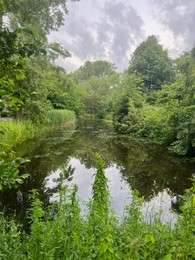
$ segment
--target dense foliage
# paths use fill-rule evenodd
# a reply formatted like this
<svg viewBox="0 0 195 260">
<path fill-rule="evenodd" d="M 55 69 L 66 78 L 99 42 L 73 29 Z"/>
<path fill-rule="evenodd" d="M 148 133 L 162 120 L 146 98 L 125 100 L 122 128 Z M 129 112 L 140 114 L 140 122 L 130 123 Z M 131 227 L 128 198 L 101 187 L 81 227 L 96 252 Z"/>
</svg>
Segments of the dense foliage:
<svg viewBox="0 0 195 260">
<path fill-rule="evenodd" d="M 124 73 L 122 82 L 117 85 L 113 92 L 113 96 L 117 97 L 113 103 L 113 118 L 115 129 L 120 132 L 125 132 L 129 134 L 134 134 L 139 137 L 146 137 L 158 143 L 167 145 L 171 151 L 181 155 L 188 155 L 193 156 L 195 153 L 195 60 L 193 54 L 193 49 L 192 51 L 183 55 L 175 61 L 175 69 L 177 73 L 175 80 L 171 82 L 165 76 L 164 80 L 154 82 L 150 84 L 144 80 L 151 77 L 151 71 L 146 70 L 142 70 L 142 75 L 138 74 L 138 69 L 132 70 L 133 66 L 137 66 L 136 62 L 140 61 L 140 57 L 136 57 L 138 51 L 135 51 L 136 54 L 129 68 L 128 74 Z M 146 63 L 143 68 L 149 67 L 154 69 L 152 61 L 146 59 L 142 64 Z M 151 48 L 150 41 L 146 41 L 143 46 Z M 144 92 L 143 89 L 148 88 L 154 91 Z M 140 46 L 138 47 L 139 55 L 144 54 L 140 50 Z M 157 60 L 157 64 L 161 65 L 164 64 Z M 162 67 L 158 73 L 164 71 Z M 155 80 L 159 79 L 158 75 Z M 169 74 L 165 73 L 164 76 Z"/>
<path fill-rule="evenodd" d="M 29 26 L 35 30 L 40 35 L 44 36 L 52 30 L 56 30 L 64 24 L 65 18 L 65 14 L 68 12 L 67 7 L 67 0 L 44 0 L 40 1 L 12 0 L 13 1 L 7 0 L 3 0 L 4 6 L 5 6 L 6 14 L 12 19 L 20 23 L 25 26 Z M 77 0 L 69 0 L 72 1 L 79 1 Z"/>
<path fill-rule="evenodd" d="M 114 86 L 118 83 L 119 79 L 119 73 L 117 73 L 113 64 L 106 61 L 99 60 L 92 62 L 88 61 L 82 66 L 77 70 L 70 74 L 71 79 L 74 81 L 77 86 L 77 93 L 79 94 L 81 103 L 82 111 L 82 115 L 87 114 L 93 115 L 97 118 L 104 118 L 111 113 L 111 102 L 110 97 Z"/>
<path fill-rule="evenodd" d="M 88 205 L 88 210 L 84 217 L 81 213 L 80 203 L 77 197 L 77 186 L 68 191 L 66 187 L 61 188 L 59 202 L 56 202 L 46 209 L 43 209 L 43 205 L 38 196 L 37 192 L 33 190 L 30 195 L 31 201 L 31 207 L 29 210 L 29 216 L 30 224 L 28 233 L 24 232 L 22 227 L 18 225 L 12 220 L 9 221 L 4 218 L 3 214 L 0 215 L 0 253 L 1 259 L 89 259 L 193 259 L 195 256 L 194 237 L 195 215 L 195 186 L 188 190 L 183 198 L 184 203 L 181 209 L 182 212 L 174 228 L 168 224 L 162 224 L 157 216 L 150 225 L 146 221 L 140 210 L 143 202 L 136 191 L 133 193 L 131 203 L 127 209 L 123 219 L 118 219 L 111 211 L 109 205 L 110 196 L 107 186 L 107 181 L 104 172 L 102 158 L 98 154 L 96 157 L 96 173 L 94 183 L 92 189 L 92 198 Z M 61 187 L 63 183 L 63 177 L 61 180 Z"/>
<path fill-rule="evenodd" d="M 2 66 L 7 68 L 0 70 L 0 80 L 1 88 L 0 95 L 1 115 L 14 115 L 18 119 L 24 118 L 35 123 L 48 123 L 47 111 L 53 109 L 66 109 L 74 111 L 76 115 L 82 117 L 89 114 L 99 118 L 113 119 L 116 131 L 130 134 L 151 139 L 156 142 L 167 145 L 174 152 L 181 155 L 194 155 L 195 138 L 194 107 L 195 101 L 194 92 L 195 66 L 194 49 L 190 52 L 183 55 L 174 61 L 169 58 L 167 53 L 154 36 L 150 36 L 138 46 L 132 56 L 129 67 L 125 73 L 121 75 L 117 73 L 114 64 L 107 61 L 88 61 L 76 71 L 67 76 L 65 69 L 56 66 L 52 62 L 59 54 L 67 57 L 68 53 L 55 43 L 48 45 L 45 36 L 48 31 L 58 27 L 65 21 L 61 14 L 67 11 L 64 3 L 56 17 L 54 14 L 61 2 L 57 1 L 43 1 L 43 6 L 48 12 L 48 20 L 44 20 L 42 12 L 37 20 L 36 31 L 32 23 L 32 17 L 25 18 L 24 9 L 30 6 L 33 11 L 32 16 L 37 17 L 36 8 L 33 9 L 34 3 L 29 2 L 21 10 L 16 11 L 21 3 L 5 1 L 4 5 L 0 6 L 2 15 L 6 14 L 10 16 L 11 28 L 0 28 L 5 37 L 1 37 L 3 49 L 0 61 Z M 20 26 L 19 21 L 30 28 Z"/>
<path fill-rule="evenodd" d="M 56 112 L 55 122 L 51 122 L 51 113 L 47 113 L 54 108 L 68 108 L 77 111 L 79 106 L 75 105 L 77 99 L 74 93 L 73 87 L 69 87 L 71 84 L 67 78 L 66 72 L 62 70 L 61 80 L 58 74 L 59 68 L 51 63 L 59 55 L 66 57 L 70 54 L 57 43 L 48 44 L 46 35 L 50 30 L 59 28 L 64 22 L 64 13 L 67 13 L 66 1 L 41 1 L 41 3 L 37 3 L 33 1 L 9 1 L 5 0 L 0 2 L 0 46 L 1 51 L 0 56 L 0 115 L 5 116 L 13 116 L 18 120 L 24 120 L 20 122 L 0 122 L 0 133 L 1 137 L 0 148 L 0 172 L 1 176 L 0 181 L 0 190 L 3 188 L 11 188 L 20 183 L 28 176 L 26 175 L 19 176 L 19 168 L 26 160 L 17 157 L 10 149 L 14 146 L 28 139 L 32 139 L 36 135 L 43 133 L 57 125 L 67 123 L 67 120 L 74 120 L 74 112 L 65 110 Z M 67 93 L 63 93 L 71 100 L 62 99 L 57 107 L 50 94 L 58 96 L 62 93 L 62 86 Z M 61 83 L 57 84 L 51 81 L 57 78 Z M 26 15 L 30 10 L 30 16 Z M 49 83 L 46 79 L 50 79 Z"/>
<path fill-rule="evenodd" d="M 107 61 L 97 60 L 99 61 L 90 62 L 92 61 L 86 61 L 84 65 L 79 68 L 79 69 L 72 73 L 71 74 L 72 79 L 78 83 L 81 81 L 86 81 L 90 79 L 92 77 L 104 78 L 112 75 L 116 73 L 114 64 L 110 63 Z"/>
<path fill-rule="evenodd" d="M 143 92 L 149 92 L 153 90 L 157 90 L 161 88 L 162 84 L 169 83 L 174 79 L 174 69 L 173 64 L 171 60 L 168 56 L 167 51 L 163 50 L 163 48 L 158 42 L 155 36 L 149 36 L 146 41 L 143 41 L 136 49 L 130 61 L 130 65 L 128 69 L 128 73 L 134 73 L 142 79 L 144 83 L 143 86 Z"/>
<path fill-rule="evenodd" d="M 53 107 L 56 108 L 54 104 L 50 100 L 50 89 L 58 94 L 63 85 L 71 98 L 72 108 L 78 110 L 74 104 L 76 99 L 72 89 L 69 90 L 70 83 L 68 82 L 66 72 L 62 70 L 64 79 L 62 83 L 55 86 L 55 82 L 52 82 L 53 78 L 59 78 L 58 71 L 58 67 L 52 64 L 52 61 L 60 55 L 66 58 L 70 54 L 57 43 L 48 44 L 46 35 L 50 30 L 57 29 L 64 23 L 64 13 L 67 13 L 66 1 L 42 1 L 41 5 L 31 1 L 5 1 L 0 3 L 0 31 L 1 35 L 0 40 L 1 49 L 0 62 L 0 111 L 2 115 L 14 115 L 19 120 L 25 117 L 33 121 L 44 122 L 46 119 L 46 112 Z M 65 101 L 61 100 L 62 106 L 59 108 L 67 108 L 67 104 L 63 107 Z M 7 24 L 2 20 L 5 16 L 7 20 Z M 46 79 L 50 77 L 50 84 Z M 29 16 L 25 15 L 31 10 Z"/>
<path fill-rule="evenodd" d="M 98 118 L 102 118 L 113 119 L 114 126 L 116 131 L 150 139 L 158 143 L 168 146 L 170 150 L 180 155 L 186 155 L 193 156 L 195 153 L 195 116 L 195 67 L 194 48 L 188 53 L 184 54 L 175 60 L 169 58 L 167 53 L 158 42 L 155 36 L 150 36 L 137 47 L 131 58 L 129 68 L 121 75 L 115 72 L 114 64 L 104 61 L 87 62 L 77 70 L 70 75 L 76 85 L 77 92 L 80 96 L 80 106 L 82 113 L 79 115 L 90 114 Z"/>
</svg>

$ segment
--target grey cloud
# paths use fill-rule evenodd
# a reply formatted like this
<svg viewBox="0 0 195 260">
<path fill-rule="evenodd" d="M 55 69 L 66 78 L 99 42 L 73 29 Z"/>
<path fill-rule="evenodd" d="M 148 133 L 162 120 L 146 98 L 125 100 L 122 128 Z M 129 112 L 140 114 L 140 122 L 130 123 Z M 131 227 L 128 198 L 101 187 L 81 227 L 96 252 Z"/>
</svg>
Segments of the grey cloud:
<svg viewBox="0 0 195 260">
<path fill-rule="evenodd" d="M 70 48 L 70 51 L 73 51 L 75 55 L 79 56 L 81 59 L 85 59 L 87 58 L 89 53 L 93 53 L 94 52 L 95 40 L 92 34 L 92 30 L 91 26 L 86 20 L 81 17 L 78 17 L 78 16 L 74 18 L 69 20 L 69 24 L 67 24 L 67 28 L 66 32 L 72 37 L 72 43 L 67 47 Z"/>
<path fill-rule="evenodd" d="M 143 22 L 133 7 L 127 5 L 120 1 L 106 1 L 104 8 L 104 17 L 101 21 L 97 26 L 97 29 L 99 42 L 105 41 L 109 42 L 110 46 L 110 53 L 112 57 L 114 63 L 116 63 L 120 69 L 124 68 L 128 63 L 128 57 L 131 50 L 131 46 L 138 42 L 143 38 L 144 34 L 143 30 L 141 29 Z"/>
<path fill-rule="evenodd" d="M 173 32 L 175 37 L 182 37 L 186 46 L 190 48 L 195 44 L 195 1 L 193 0 L 166 0 L 162 1 L 158 0 L 153 0 L 153 3 L 158 7 L 159 11 L 159 15 L 158 17 L 163 24 L 165 25 Z"/>
<path fill-rule="evenodd" d="M 75 10 L 74 15 L 70 15 L 66 22 L 64 29 L 65 32 L 64 37 L 63 44 L 73 55 L 77 56 L 84 61 L 84 60 L 97 59 L 106 59 L 116 64 L 117 68 L 123 69 L 128 65 L 128 61 L 132 46 L 137 44 L 144 37 L 144 33 L 142 29 L 143 22 L 134 8 L 120 0 L 111 1 L 106 0 L 101 10 L 100 18 L 95 20 L 89 19 Z M 67 41 L 65 36 L 68 35 L 71 40 Z"/>
<path fill-rule="evenodd" d="M 130 27 L 134 30 L 136 30 L 140 31 L 142 24 L 143 26 L 143 22 L 141 19 L 138 15 L 136 11 L 132 6 L 128 5 L 127 5 L 123 2 L 114 1 L 110 1 L 105 3 L 105 13 L 110 19 L 112 23 L 117 24 L 121 24 L 121 25 Z"/>
</svg>

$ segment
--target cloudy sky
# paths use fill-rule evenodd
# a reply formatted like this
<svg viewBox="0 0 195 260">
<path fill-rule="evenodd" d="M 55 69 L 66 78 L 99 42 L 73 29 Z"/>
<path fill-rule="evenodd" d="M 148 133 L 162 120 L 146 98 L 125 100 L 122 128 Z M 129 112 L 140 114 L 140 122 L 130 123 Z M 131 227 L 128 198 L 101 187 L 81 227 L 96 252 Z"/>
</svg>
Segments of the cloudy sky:
<svg viewBox="0 0 195 260">
<path fill-rule="evenodd" d="M 120 72 L 127 67 L 132 53 L 138 44 L 145 40 L 150 35 L 155 35 L 159 41 L 169 53 L 171 57 L 175 57 L 183 52 L 191 49 L 195 44 L 195 0 L 80 0 L 79 2 L 73 3 L 68 3 L 69 14 L 66 18 L 65 25 L 57 32 L 52 32 L 49 37 L 49 41 L 56 41 L 62 44 L 64 48 L 68 49 L 72 56 L 66 59 L 59 59 L 58 64 L 62 66 L 69 72 L 79 68 L 87 60 L 106 60 L 115 64 Z"/>
</svg>

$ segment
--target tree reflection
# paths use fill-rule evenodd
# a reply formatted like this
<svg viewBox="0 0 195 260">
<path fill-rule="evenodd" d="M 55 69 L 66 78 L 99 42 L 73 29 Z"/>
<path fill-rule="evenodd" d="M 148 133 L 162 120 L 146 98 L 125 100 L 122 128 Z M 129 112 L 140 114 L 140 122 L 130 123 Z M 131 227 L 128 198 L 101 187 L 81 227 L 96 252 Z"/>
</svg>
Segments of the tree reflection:
<svg viewBox="0 0 195 260">
<path fill-rule="evenodd" d="M 51 195 L 58 191 L 61 179 L 65 179 L 70 182 L 74 176 L 75 166 L 69 164 L 70 159 L 73 157 L 79 160 L 82 165 L 87 169 L 91 169 L 95 167 L 95 153 L 99 152 L 103 158 L 106 168 L 116 165 L 120 171 L 124 180 L 128 182 L 131 188 L 139 190 L 142 196 L 148 198 L 154 194 L 157 193 L 165 188 L 169 188 L 173 193 L 182 194 L 185 188 L 190 187 L 191 183 L 189 179 L 194 171 L 194 165 L 183 159 L 171 155 L 167 150 L 160 146 L 140 141 L 134 140 L 124 135 L 116 135 L 113 131 L 111 125 L 101 121 L 85 122 L 86 121 L 78 122 L 77 128 L 70 130 L 59 130 L 49 135 L 44 139 L 35 140 L 30 150 L 29 143 L 21 149 L 23 156 L 28 156 L 31 161 L 22 171 L 28 172 L 30 176 L 20 188 L 23 198 L 23 208 L 28 207 L 28 192 L 32 189 L 37 189 L 43 201 L 47 204 Z M 16 199 L 17 189 L 10 191 L 5 191 L 0 194 L 0 207 L 12 212 L 21 210 Z M 53 173 L 60 170 L 63 165 L 65 171 L 56 180 L 57 185 L 52 188 L 45 189 L 45 180 Z"/>
</svg>

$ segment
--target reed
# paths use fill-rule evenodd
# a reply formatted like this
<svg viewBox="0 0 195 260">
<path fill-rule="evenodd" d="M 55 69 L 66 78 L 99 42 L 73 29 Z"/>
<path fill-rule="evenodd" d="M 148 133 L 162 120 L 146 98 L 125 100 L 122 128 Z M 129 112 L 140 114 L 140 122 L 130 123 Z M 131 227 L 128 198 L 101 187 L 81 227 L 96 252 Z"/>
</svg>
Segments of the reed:
<svg viewBox="0 0 195 260">
<path fill-rule="evenodd" d="M 75 121 L 75 113 L 73 111 L 67 110 L 51 110 L 48 112 L 48 116 L 49 126 L 55 127 L 59 127 L 59 126 L 63 127 L 71 123 L 74 123 Z"/>
<path fill-rule="evenodd" d="M 30 120 L 24 120 L 18 121 L 14 120 L 4 121 L 0 120 L 0 145 L 5 147 L 6 150 L 8 150 L 27 140 L 33 139 L 33 138 L 41 136 L 45 133 L 50 131 L 54 129 L 55 127 L 66 126 L 71 123 L 75 123 L 75 116 L 74 112 L 67 110 L 52 110 L 48 112 L 48 123 L 47 125 L 43 124 L 44 125 L 32 123 Z"/>
<path fill-rule="evenodd" d="M 0 133 L 1 139 L 0 144 L 6 146 L 6 149 L 9 149 L 27 140 L 32 139 L 36 136 L 39 135 L 40 135 L 45 131 L 45 127 L 41 128 L 32 123 L 31 121 L 27 120 L 17 121 L 14 120 L 10 121 L 0 121 Z"/>
</svg>

